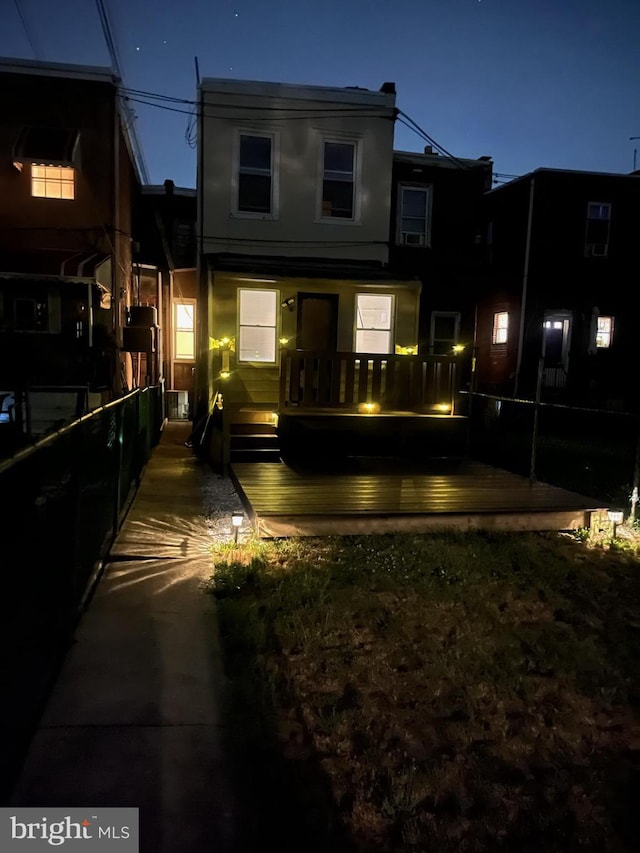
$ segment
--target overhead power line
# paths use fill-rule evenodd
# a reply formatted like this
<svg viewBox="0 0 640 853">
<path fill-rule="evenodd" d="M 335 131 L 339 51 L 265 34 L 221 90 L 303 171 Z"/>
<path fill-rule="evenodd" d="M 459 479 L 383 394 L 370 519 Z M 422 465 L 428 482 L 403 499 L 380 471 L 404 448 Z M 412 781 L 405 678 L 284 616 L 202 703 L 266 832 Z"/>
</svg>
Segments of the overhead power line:
<svg viewBox="0 0 640 853">
<path fill-rule="evenodd" d="M 26 19 L 22 9 L 21 0 L 14 0 L 14 4 L 19 17 L 27 39 L 33 53 L 35 59 L 38 60 L 42 58 L 32 31 Z"/>
</svg>

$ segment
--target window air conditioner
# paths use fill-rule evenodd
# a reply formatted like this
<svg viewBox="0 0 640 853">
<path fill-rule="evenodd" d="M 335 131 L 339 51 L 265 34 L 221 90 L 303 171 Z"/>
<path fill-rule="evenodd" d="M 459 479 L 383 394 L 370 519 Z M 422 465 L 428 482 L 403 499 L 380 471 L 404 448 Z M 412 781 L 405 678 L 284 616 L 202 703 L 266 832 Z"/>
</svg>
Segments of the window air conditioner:
<svg viewBox="0 0 640 853">
<path fill-rule="evenodd" d="M 587 256 L 598 257 L 604 257 L 608 255 L 608 244 L 604 243 L 589 243 L 586 247 L 587 251 L 586 252 Z"/>
<path fill-rule="evenodd" d="M 401 243 L 405 245 L 409 245 L 422 246 L 425 244 L 425 236 L 423 233 L 409 232 L 401 232 Z"/>
</svg>

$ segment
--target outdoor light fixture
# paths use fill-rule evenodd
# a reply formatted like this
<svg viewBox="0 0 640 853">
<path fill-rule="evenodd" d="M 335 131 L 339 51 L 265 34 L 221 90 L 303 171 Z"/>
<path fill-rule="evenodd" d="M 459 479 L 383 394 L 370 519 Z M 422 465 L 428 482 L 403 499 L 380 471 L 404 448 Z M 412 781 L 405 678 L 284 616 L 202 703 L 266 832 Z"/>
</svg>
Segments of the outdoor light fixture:
<svg viewBox="0 0 640 853">
<path fill-rule="evenodd" d="M 435 406 L 436 410 L 445 413 L 449 413 L 451 410 L 451 405 L 446 403 L 440 403 Z"/>
<path fill-rule="evenodd" d="M 359 404 L 358 409 L 359 413 L 366 414 L 375 414 L 380 412 L 380 404 L 373 402 L 368 402 Z"/>
<path fill-rule="evenodd" d="M 286 299 L 281 303 L 281 304 L 283 308 L 287 307 L 289 311 L 293 311 L 294 309 L 295 303 L 295 299 L 294 297 L 290 297 Z"/>
<path fill-rule="evenodd" d="M 221 371 L 220 376 L 221 379 L 225 380 L 229 378 L 230 374 L 230 372 L 228 371 Z"/>
<path fill-rule="evenodd" d="M 452 347 L 454 354 L 459 354 L 463 352 L 465 348 L 463 344 L 457 344 Z"/>
<path fill-rule="evenodd" d="M 281 337 L 279 340 L 280 345 L 285 346 L 289 343 L 289 339 L 285 337 Z"/>
<path fill-rule="evenodd" d="M 609 521 L 612 522 L 613 529 L 612 530 L 612 536 L 615 540 L 617 532 L 617 525 L 623 522 L 624 518 L 624 513 L 621 511 L 608 511 L 607 513 Z"/>
<path fill-rule="evenodd" d="M 242 525 L 244 518 L 243 512 L 234 512 L 231 517 L 232 523 L 234 530 L 234 543 L 237 544 L 238 540 L 238 534 L 239 530 Z"/>
</svg>

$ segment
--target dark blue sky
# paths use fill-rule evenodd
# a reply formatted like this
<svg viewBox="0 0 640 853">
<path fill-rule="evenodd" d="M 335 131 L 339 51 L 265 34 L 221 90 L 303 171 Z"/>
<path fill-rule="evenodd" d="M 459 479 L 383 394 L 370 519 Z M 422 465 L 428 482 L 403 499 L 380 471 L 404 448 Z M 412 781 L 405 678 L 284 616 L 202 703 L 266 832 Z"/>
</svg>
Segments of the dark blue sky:
<svg viewBox="0 0 640 853">
<path fill-rule="evenodd" d="M 640 166 L 640 140 L 629 141 L 640 133 L 640 0 L 235 0 L 103 0 L 109 9 L 127 87 L 189 99 L 196 98 L 195 56 L 202 76 L 377 88 L 386 80 L 397 83 L 397 105 L 451 153 L 461 157 L 492 156 L 498 174 L 522 174 L 540 166 L 629 173 L 633 167 L 635 146 Z M 0 0 L 0 55 L 45 59 L 49 61 L 110 65 L 95 0 Z M 195 186 L 195 153 L 185 140 L 188 115 L 134 102 L 137 128 L 151 182 L 158 183 L 169 177 L 179 186 Z M 420 151 L 424 142 L 400 124 L 396 126 L 395 148 Z M 17 9 L 27 24 L 28 38 Z"/>
</svg>

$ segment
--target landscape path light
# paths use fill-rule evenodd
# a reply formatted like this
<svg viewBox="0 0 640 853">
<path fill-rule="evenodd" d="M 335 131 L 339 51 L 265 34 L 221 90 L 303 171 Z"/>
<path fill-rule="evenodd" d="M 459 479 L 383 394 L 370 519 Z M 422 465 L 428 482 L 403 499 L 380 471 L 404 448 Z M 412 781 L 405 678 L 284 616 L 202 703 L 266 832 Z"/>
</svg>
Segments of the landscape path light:
<svg viewBox="0 0 640 853">
<path fill-rule="evenodd" d="M 243 512 L 234 512 L 232 515 L 232 523 L 234 530 L 234 543 L 237 544 L 238 540 L 238 534 L 239 530 L 242 525 L 244 518 Z"/>
</svg>

